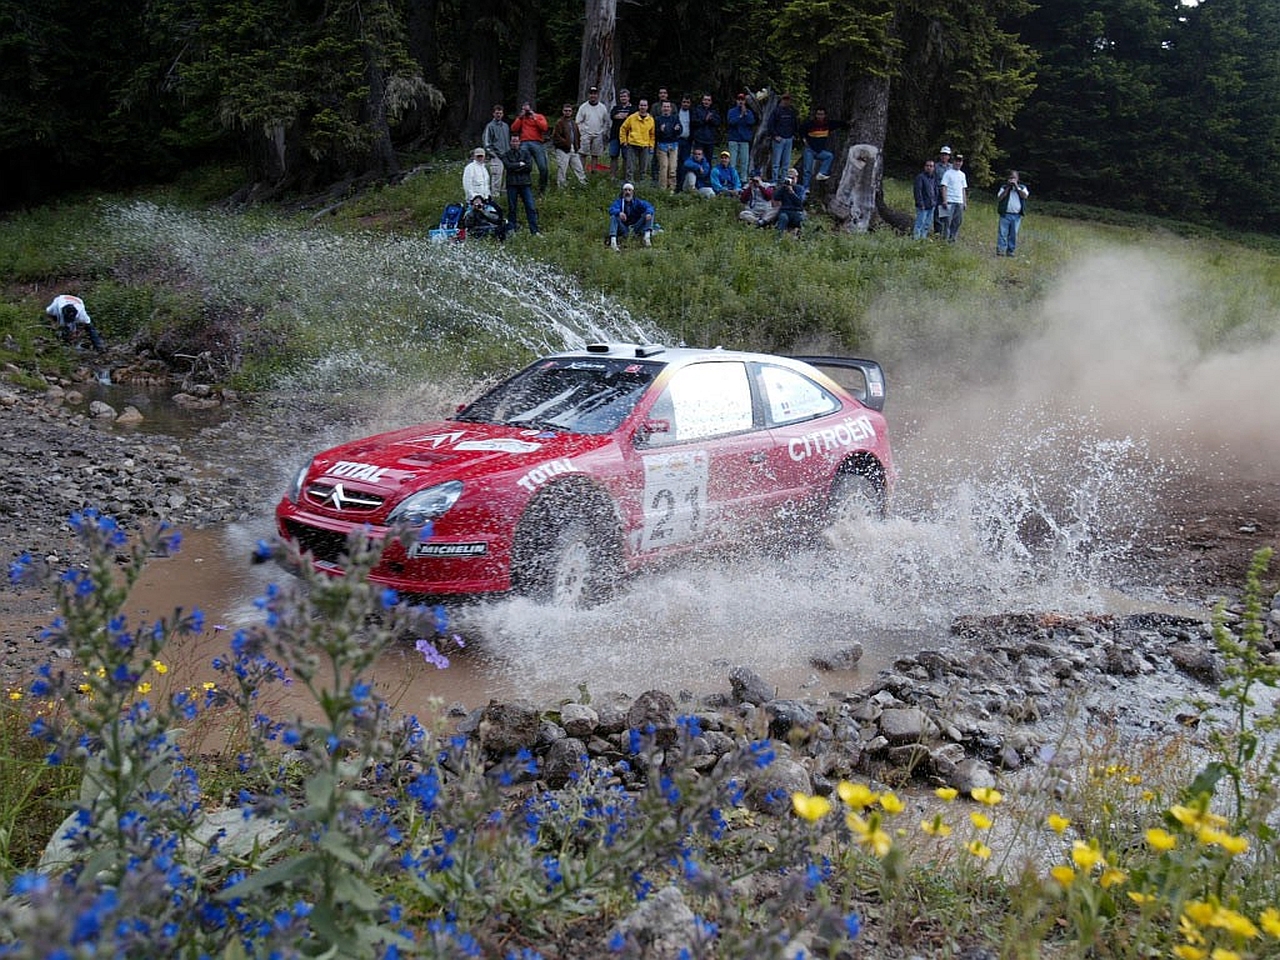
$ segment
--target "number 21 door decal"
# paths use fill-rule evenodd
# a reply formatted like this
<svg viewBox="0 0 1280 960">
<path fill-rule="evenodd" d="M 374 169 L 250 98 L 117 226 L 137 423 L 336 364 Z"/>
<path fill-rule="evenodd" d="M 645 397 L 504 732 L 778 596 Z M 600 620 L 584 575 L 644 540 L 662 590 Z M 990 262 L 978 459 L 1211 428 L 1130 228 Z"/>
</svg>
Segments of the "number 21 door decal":
<svg viewBox="0 0 1280 960">
<path fill-rule="evenodd" d="M 706 521 L 706 504 L 709 458 L 704 450 L 644 456 L 643 519 L 645 520 L 640 549 L 646 551 L 696 541 L 702 534 Z"/>
</svg>

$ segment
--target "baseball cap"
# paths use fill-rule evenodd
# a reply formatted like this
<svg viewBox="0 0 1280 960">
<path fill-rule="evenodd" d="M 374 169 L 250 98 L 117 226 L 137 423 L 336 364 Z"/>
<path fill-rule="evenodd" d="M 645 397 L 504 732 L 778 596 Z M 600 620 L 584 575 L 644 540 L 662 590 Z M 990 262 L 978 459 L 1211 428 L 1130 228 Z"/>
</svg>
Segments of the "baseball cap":
<svg viewBox="0 0 1280 960">
<path fill-rule="evenodd" d="M 473 150 L 473 156 L 485 156 L 486 151 L 482 147 L 478 147 Z"/>
<path fill-rule="evenodd" d="M 625 182 L 622 186 L 622 190 L 625 191 L 629 190 L 634 191 L 635 188 L 633 183 L 629 182 Z"/>
<path fill-rule="evenodd" d="M 722 158 L 730 158 L 731 154 L 727 151 L 721 151 L 719 155 Z"/>
<path fill-rule="evenodd" d="M 598 93 L 599 91 L 597 86 L 592 86 L 588 88 L 588 93 Z"/>
<path fill-rule="evenodd" d="M 949 146 L 943 146 L 938 153 L 950 155 L 953 152 Z"/>
</svg>

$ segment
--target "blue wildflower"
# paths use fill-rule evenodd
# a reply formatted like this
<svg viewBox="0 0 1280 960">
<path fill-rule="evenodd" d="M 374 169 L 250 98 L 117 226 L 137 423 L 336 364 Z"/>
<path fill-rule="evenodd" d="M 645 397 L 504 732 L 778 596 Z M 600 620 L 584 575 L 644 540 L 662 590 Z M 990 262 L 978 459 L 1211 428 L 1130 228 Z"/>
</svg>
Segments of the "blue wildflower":
<svg viewBox="0 0 1280 960">
<path fill-rule="evenodd" d="M 861 926 L 860 919 L 856 913 L 850 913 L 845 919 L 844 923 L 847 936 L 851 939 L 856 939 L 860 932 Z"/>
<path fill-rule="evenodd" d="M 399 593 L 394 589 L 389 587 L 383 589 L 380 596 L 380 603 L 384 609 L 389 609 L 397 605 L 400 601 Z"/>
</svg>

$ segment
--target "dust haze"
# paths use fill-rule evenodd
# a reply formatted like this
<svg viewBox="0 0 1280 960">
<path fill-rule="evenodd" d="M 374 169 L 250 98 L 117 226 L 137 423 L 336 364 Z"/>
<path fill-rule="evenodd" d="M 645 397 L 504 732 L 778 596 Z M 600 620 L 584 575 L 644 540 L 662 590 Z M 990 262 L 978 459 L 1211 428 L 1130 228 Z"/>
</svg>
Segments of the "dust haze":
<svg viewBox="0 0 1280 960">
<path fill-rule="evenodd" d="M 1151 455 L 1209 475 L 1232 474 L 1273 480 L 1280 471 L 1280 339 L 1274 305 L 1260 304 L 1251 328 L 1226 346 L 1202 347 L 1199 337 L 1216 319 L 1203 313 L 1213 307 L 1185 264 L 1157 253 L 1120 249 L 1081 261 L 1069 269 L 1041 303 L 1029 306 L 1025 318 L 998 318 L 995 332 L 976 323 L 969 338 L 955 335 L 961 320 L 945 314 L 928 320 L 935 329 L 916 332 L 908 348 L 890 323 L 881 325 L 878 348 L 897 354 L 889 373 L 903 390 L 891 396 L 896 445 L 914 460 L 972 462 L 990 456 L 993 443 L 1002 447 L 1031 442 L 1046 421 L 1087 420 L 1096 433 L 1141 440 Z"/>
</svg>

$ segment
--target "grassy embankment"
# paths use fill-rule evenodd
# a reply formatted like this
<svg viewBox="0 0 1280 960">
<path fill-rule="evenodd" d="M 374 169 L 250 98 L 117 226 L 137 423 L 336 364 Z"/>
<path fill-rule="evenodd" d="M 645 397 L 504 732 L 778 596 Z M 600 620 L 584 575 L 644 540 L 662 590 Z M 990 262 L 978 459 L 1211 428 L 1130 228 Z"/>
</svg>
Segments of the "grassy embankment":
<svg viewBox="0 0 1280 960">
<path fill-rule="evenodd" d="M 1040 305 L 1085 258 L 1137 251 L 1166 260 L 1192 292 L 1182 306 L 1201 346 L 1250 343 L 1280 330 L 1280 245 L 1268 238 L 1238 237 L 1140 218 L 1077 219 L 1069 208 L 1031 206 L 1015 261 L 994 257 L 995 211 L 977 190 L 958 244 L 918 243 L 885 229 L 861 236 L 838 234 L 825 216 L 813 216 L 801 242 L 740 224 L 736 202 L 660 197 L 642 183 L 640 193 L 656 200 L 660 230 L 652 250 L 609 251 L 603 241 L 614 186 L 604 180 L 547 194 L 540 202 L 543 236 L 516 235 L 501 253 L 472 244 L 457 250 L 430 244 L 423 238 L 457 190 L 460 164 L 446 164 L 389 188 L 363 195 L 323 216 L 260 210 L 236 217 L 210 212 L 224 183 L 211 173 L 182 187 L 139 198 L 88 199 L 11 216 L 0 222 L 0 357 L 32 370 L 65 372 L 74 360 L 41 326 L 41 310 L 56 291 L 80 292 L 108 341 L 152 348 L 162 356 L 210 351 L 217 369 L 240 388 L 262 388 L 346 349 L 363 369 L 382 366 L 415 378 L 444 371 L 476 374 L 505 369 L 558 342 L 545 332 L 556 317 L 577 310 L 600 326 L 626 313 L 642 327 L 691 344 L 774 350 L 830 348 L 874 353 L 889 364 L 918 350 L 959 350 L 971 342 L 1004 344 L 1041 324 Z M 902 211 L 910 208 L 909 183 L 888 181 L 888 202 Z"/>
</svg>

